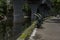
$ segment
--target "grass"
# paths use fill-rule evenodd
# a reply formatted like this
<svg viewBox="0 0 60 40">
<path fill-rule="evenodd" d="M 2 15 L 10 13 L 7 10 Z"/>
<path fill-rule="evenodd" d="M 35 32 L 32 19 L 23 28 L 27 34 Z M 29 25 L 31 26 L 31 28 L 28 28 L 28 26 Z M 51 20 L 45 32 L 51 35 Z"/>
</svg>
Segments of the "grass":
<svg viewBox="0 0 60 40">
<path fill-rule="evenodd" d="M 38 21 L 34 21 L 31 26 L 28 27 L 22 34 L 23 35 L 21 35 L 16 39 L 19 40 L 24 40 L 31 35 L 32 32 L 36 25 L 36 22 Z"/>
</svg>

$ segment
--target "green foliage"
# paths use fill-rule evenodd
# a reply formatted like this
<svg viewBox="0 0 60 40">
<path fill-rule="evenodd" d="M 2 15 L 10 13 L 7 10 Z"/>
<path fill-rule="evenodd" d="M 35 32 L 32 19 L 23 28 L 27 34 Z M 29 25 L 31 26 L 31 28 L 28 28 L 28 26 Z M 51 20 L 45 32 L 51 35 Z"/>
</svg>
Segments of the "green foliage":
<svg viewBox="0 0 60 40">
<path fill-rule="evenodd" d="M 52 2 L 60 2 L 60 0 L 49 0 Z"/>
<path fill-rule="evenodd" d="M 4 36 L 6 32 L 6 21 L 4 20 L 5 21 L 0 20 L 0 33 L 1 37 L 0 35 L 0 40 L 3 40 L 5 36 Z M 0 0 L 0 19 L 4 18 L 1 16 L 6 14 L 6 0 Z M 1 33 L 2 33 L 2 34 L 1 35 Z M 3 36 L 3 37 L 2 38 L 2 36 Z"/>
<path fill-rule="evenodd" d="M 51 0 L 53 7 L 51 10 L 52 14 L 54 15 L 58 15 L 59 14 L 60 16 L 60 0 Z"/>
<path fill-rule="evenodd" d="M 27 12 L 31 9 L 30 8 L 28 3 L 24 3 L 23 7 L 23 11 L 26 12 Z"/>
<path fill-rule="evenodd" d="M 54 3 L 55 5 L 54 4 L 55 11 L 58 13 L 56 14 L 60 14 L 59 12 L 60 10 L 60 2 L 56 2 Z"/>
<path fill-rule="evenodd" d="M 0 0 L 0 14 L 7 14 L 5 13 L 6 9 L 6 0 Z"/>
</svg>

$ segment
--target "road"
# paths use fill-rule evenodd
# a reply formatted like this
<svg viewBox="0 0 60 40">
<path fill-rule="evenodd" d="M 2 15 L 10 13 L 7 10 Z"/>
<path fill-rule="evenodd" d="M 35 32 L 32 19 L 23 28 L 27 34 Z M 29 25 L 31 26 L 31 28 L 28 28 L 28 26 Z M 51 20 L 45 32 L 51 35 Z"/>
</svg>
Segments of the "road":
<svg viewBox="0 0 60 40">
<path fill-rule="evenodd" d="M 52 18 L 45 20 L 43 24 L 42 25 L 43 29 L 38 29 L 35 31 L 37 31 L 34 37 L 32 38 L 35 40 L 60 40 L 60 18 L 52 17 Z M 31 38 L 31 40 L 32 40 L 32 39 Z"/>
</svg>

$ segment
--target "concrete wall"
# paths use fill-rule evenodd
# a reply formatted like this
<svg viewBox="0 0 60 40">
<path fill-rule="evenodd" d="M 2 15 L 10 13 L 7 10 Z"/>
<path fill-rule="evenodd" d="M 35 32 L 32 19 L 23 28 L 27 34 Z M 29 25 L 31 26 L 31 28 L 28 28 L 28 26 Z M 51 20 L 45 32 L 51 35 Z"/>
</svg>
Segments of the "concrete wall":
<svg viewBox="0 0 60 40">
<path fill-rule="evenodd" d="M 22 6 L 24 2 L 23 0 L 15 0 L 14 3 L 14 22 L 16 23 L 20 23 L 24 21 L 23 19 L 23 15 Z"/>
<path fill-rule="evenodd" d="M 15 38 L 19 35 L 20 35 L 20 34 L 24 27 L 22 27 L 23 25 L 22 24 L 24 21 L 23 13 L 22 8 L 23 3 L 24 5 L 24 0 L 14 0 L 14 5 L 13 3 L 14 7 L 14 25 L 13 29 Z"/>
</svg>

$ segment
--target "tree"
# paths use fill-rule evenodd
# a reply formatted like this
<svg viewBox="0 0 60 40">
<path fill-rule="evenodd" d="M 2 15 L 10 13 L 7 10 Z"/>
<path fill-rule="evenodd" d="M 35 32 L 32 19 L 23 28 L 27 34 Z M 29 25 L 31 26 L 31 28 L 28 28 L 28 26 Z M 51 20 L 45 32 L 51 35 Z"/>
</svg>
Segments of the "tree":
<svg viewBox="0 0 60 40">
<path fill-rule="evenodd" d="M 53 15 L 60 15 L 60 0 L 51 0 L 53 5 L 52 11 L 54 12 Z"/>
</svg>

